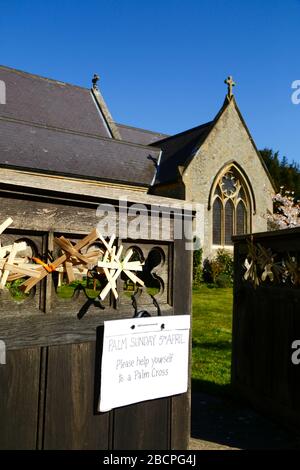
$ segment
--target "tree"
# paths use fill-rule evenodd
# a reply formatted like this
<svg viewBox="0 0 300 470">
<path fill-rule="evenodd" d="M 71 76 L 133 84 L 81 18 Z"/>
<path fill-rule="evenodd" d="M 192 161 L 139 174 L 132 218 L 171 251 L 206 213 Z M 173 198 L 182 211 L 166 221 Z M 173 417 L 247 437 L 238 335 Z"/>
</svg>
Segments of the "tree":
<svg viewBox="0 0 300 470">
<path fill-rule="evenodd" d="M 275 230 L 295 227 L 300 226 L 300 201 L 295 201 L 294 192 L 284 191 L 282 186 L 279 193 L 275 194 L 272 199 L 273 199 L 273 213 L 267 214 L 268 225 L 270 230 Z"/>
<path fill-rule="evenodd" d="M 300 166 L 295 162 L 289 163 L 287 158 L 284 156 L 280 159 L 278 150 L 275 152 L 271 149 L 266 148 L 262 150 L 261 149 L 260 153 L 268 169 L 275 184 L 278 193 L 281 186 L 283 186 L 286 190 L 294 192 L 295 199 L 300 199 Z"/>
</svg>

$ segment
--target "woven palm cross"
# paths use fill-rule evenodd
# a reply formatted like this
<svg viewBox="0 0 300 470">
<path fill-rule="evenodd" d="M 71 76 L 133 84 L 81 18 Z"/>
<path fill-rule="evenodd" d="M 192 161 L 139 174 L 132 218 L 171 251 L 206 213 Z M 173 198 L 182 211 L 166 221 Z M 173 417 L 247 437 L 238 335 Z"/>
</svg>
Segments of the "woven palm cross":
<svg viewBox="0 0 300 470">
<path fill-rule="evenodd" d="M 144 262 L 136 261 L 129 261 L 134 253 L 132 249 L 127 252 L 124 258 L 122 258 L 123 248 L 122 244 L 118 249 L 114 246 L 115 236 L 113 234 L 108 243 L 95 228 L 91 233 L 75 244 L 64 237 L 55 238 L 55 243 L 62 249 L 63 254 L 52 262 L 49 265 L 38 258 L 31 258 L 35 263 L 29 263 L 27 257 L 23 257 L 17 258 L 17 254 L 27 248 L 27 244 L 24 242 L 15 243 L 2 247 L 0 241 L 0 289 L 4 288 L 7 281 L 11 281 L 25 277 L 29 277 L 21 285 L 25 293 L 29 292 L 34 286 L 51 273 L 55 271 L 62 272 L 66 272 L 69 284 L 75 280 L 75 273 L 86 274 L 89 269 L 103 270 L 108 282 L 100 294 L 101 300 L 104 300 L 111 290 L 116 299 L 118 298 L 117 287 L 117 280 L 122 272 L 135 284 L 139 284 L 144 287 L 144 282 L 136 276 L 135 271 L 142 271 Z M 106 250 L 104 254 L 103 259 L 99 262 L 99 256 L 102 250 L 94 250 L 86 253 L 82 253 L 82 249 L 87 247 L 98 239 L 100 239 Z M 5 222 L 0 225 L 0 235 L 13 221 L 9 217 Z"/>
<path fill-rule="evenodd" d="M 37 260 L 40 265 L 37 269 L 39 276 L 38 278 L 31 277 L 22 284 L 25 293 L 29 292 L 32 287 L 33 287 L 50 273 L 56 271 L 62 270 L 67 273 L 68 281 L 70 283 L 75 279 L 74 270 L 74 266 L 81 267 L 81 266 L 88 267 L 93 264 L 96 264 L 97 260 L 96 252 L 92 252 L 82 255 L 81 250 L 98 239 L 98 234 L 95 228 L 92 232 L 74 245 L 67 239 L 65 237 L 55 238 L 55 243 L 62 249 L 64 253 L 52 263 L 48 265 L 40 260 Z"/>
<path fill-rule="evenodd" d="M 116 252 L 116 246 L 113 246 L 116 236 L 112 235 L 109 242 L 104 239 L 100 233 L 98 233 L 99 238 L 105 247 L 106 251 L 102 260 L 98 262 L 98 268 L 102 268 L 106 276 L 108 283 L 101 292 L 100 295 L 101 300 L 104 300 L 110 291 L 111 290 L 115 298 L 118 298 L 117 288 L 116 283 L 118 278 L 122 272 L 135 284 L 139 284 L 144 287 L 144 282 L 131 271 L 142 271 L 144 263 L 137 261 L 130 261 L 131 258 L 134 252 L 131 248 L 126 254 L 124 259 L 120 259 L 123 252 L 123 245 L 120 246 Z"/>
<path fill-rule="evenodd" d="M 13 243 L 12 245 L 1 246 L 1 240 L 0 242 L 0 289 L 4 289 L 7 281 L 12 281 L 21 278 L 25 276 L 29 276 L 35 278 L 40 277 L 36 270 L 36 266 L 27 262 L 27 257 L 21 257 L 17 258 L 18 253 L 26 250 L 27 246 L 26 242 Z M 0 236 L 12 223 L 14 219 L 8 218 L 0 225 Z"/>
</svg>

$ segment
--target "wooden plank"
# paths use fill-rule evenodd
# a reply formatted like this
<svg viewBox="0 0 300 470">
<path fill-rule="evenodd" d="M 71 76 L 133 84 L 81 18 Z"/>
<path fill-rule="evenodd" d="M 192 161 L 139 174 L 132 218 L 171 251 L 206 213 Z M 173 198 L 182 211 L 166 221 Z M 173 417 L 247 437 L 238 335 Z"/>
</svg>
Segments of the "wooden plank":
<svg viewBox="0 0 300 470">
<path fill-rule="evenodd" d="M 39 347 L 21 350 L 11 351 L 7 351 L 7 364 L 0 367 L 0 449 L 18 449 L 23 450 L 36 448 L 37 426 L 38 399 L 39 395 L 39 381 L 40 351 Z"/>
<path fill-rule="evenodd" d="M 42 348 L 41 347 L 40 364 L 39 391 L 38 413 L 37 426 L 37 433 L 36 446 L 37 450 L 42 450 L 43 448 L 44 431 L 45 409 L 46 390 L 47 382 L 47 370 L 48 350 L 47 346 Z"/>
<path fill-rule="evenodd" d="M 187 393 L 181 394 L 171 398 L 171 437 L 170 444 L 172 450 L 184 450 L 189 448 L 189 441 L 191 433 L 190 421 L 191 413 L 191 384 Z"/>
<path fill-rule="evenodd" d="M 54 200 L 45 198 L 42 202 L 40 197 L 27 196 L 20 198 L 13 191 L 10 197 L 0 197 L 0 220 L 4 219 L 8 213 L 12 215 L 13 221 L 13 228 L 7 229 L 31 230 L 51 232 L 60 232 L 65 234 L 72 233 L 89 233 L 92 227 L 96 227 L 100 220 L 96 212 L 98 205 L 102 202 L 101 199 L 97 200 L 92 204 L 86 201 L 81 201 L 71 202 L 61 200 L 57 198 Z M 173 239 L 173 224 L 172 211 L 170 217 L 170 234 L 164 234 L 162 228 L 163 219 L 158 211 L 157 216 L 153 216 L 159 227 L 157 239 L 168 241 Z M 143 238 L 147 239 L 151 239 L 151 233 L 149 221 L 151 213 L 149 209 L 148 213 L 139 215 L 141 222 L 141 227 L 148 228 L 143 234 Z M 133 220 L 136 216 L 128 215 L 128 223 Z M 116 234 L 119 230 L 119 222 L 117 216 L 116 225 Z M 118 205 L 115 210 L 118 211 Z M 162 209 L 159 206 L 158 210 Z"/>
<path fill-rule="evenodd" d="M 15 316 L 0 317 L 0 323 L 1 339 L 5 340 L 8 349 L 19 349 L 24 347 L 53 345 L 58 344 L 67 344 L 94 341 L 96 337 L 96 328 L 102 325 L 105 320 L 109 320 L 125 318 L 132 318 L 133 315 L 132 308 L 128 307 L 121 313 L 115 309 L 109 308 L 102 310 L 95 307 L 91 307 L 87 314 L 79 320 L 76 315 L 38 315 L 33 311 L 24 315 L 15 317 Z M 163 315 L 171 315 L 173 311 L 172 307 L 167 306 L 161 310 Z"/>
<path fill-rule="evenodd" d="M 280 406 L 290 406 L 292 402 L 292 396 L 288 374 L 291 362 L 291 347 L 292 341 L 290 341 L 291 326 L 293 323 L 293 311 L 292 307 L 293 301 L 292 297 L 286 298 L 283 294 L 279 297 L 277 295 L 272 298 L 268 297 L 269 305 L 269 323 L 263 331 L 268 332 L 268 327 L 272 320 L 273 326 L 267 334 L 264 335 L 267 337 L 271 337 L 273 349 L 272 361 L 270 365 L 270 369 L 272 376 L 272 398 L 276 400 Z"/>
<path fill-rule="evenodd" d="M 174 314 L 182 315 L 183 314 L 191 314 L 192 308 L 192 251 L 186 251 L 185 240 L 177 240 L 174 242 L 173 267 L 173 287 L 172 285 Z M 171 429 L 171 449 L 187 449 L 189 444 L 190 432 L 191 392 L 191 384 L 189 384 L 188 393 L 172 398 Z M 191 356 L 191 338 L 190 336 L 190 358 Z"/>
<path fill-rule="evenodd" d="M 248 344 L 248 350 L 244 350 L 243 359 L 247 354 L 251 359 L 251 368 L 248 372 L 251 381 L 250 386 L 256 390 L 260 389 L 263 397 L 268 397 L 270 394 L 270 386 L 269 382 L 270 366 L 270 359 L 271 351 L 267 348 L 268 340 L 265 330 L 268 330 L 268 315 L 264 308 L 264 301 L 258 290 L 256 292 L 252 289 L 251 293 L 248 297 L 247 314 L 251 323 L 251 334 L 248 328 L 247 334 L 251 340 L 247 342 Z"/>
<path fill-rule="evenodd" d="M 170 431 L 170 415 L 169 417 L 170 402 L 168 398 L 142 402 L 137 404 L 117 409 L 114 412 L 114 429 L 113 450 L 168 450 L 170 447 L 169 439 Z"/>
<path fill-rule="evenodd" d="M 290 405 L 293 412 L 300 417 L 300 402 L 299 398 L 300 396 L 300 365 L 294 365 L 290 359 L 288 366 L 288 377 L 290 388 L 290 392 L 291 396 Z M 295 340 L 300 340 L 300 327 L 299 302 L 297 299 L 293 299 L 293 302 L 291 302 L 291 311 L 292 320 L 290 324 L 289 338 L 289 342 L 290 346 Z M 299 423 L 300 421 L 299 417 Z"/>
<path fill-rule="evenodd" d="M 235 299 L 236 304 L 235 309 L 236 318 L 239 319 L 237 328 L 239 328 L 239 334 L 235 338 L 234 344 L 236 344 L 235 353 L 235 358 L 236 376 L 231 379 L 237 379 L 237 382 L 245 380 L 246 382 L 250 384 L 251 378 L 251 366 L 252 362 L 251 349 L 251 336 L 249 335 L 249 331 L 253 332 L 252 331 L 251 318 L 252 317 L 248 318 L 245 306 L 252 301 L 250 297 L 249 299 L 245 292 L 244 296 L 241 290 L 238 297 L 238 303 Z"/>
<path fill-rule="evenodd" d="M 83 450 L 92 449 L 108 449 L 109 421 L 109 414 L 95 414 L 95 343 L 83 343 L 81 344 L 65 345 L 50 347 L 48 353 L 48 366 L 44 438 L 44 449 L 72 450 L 77 449 Z"/>
<path fill-rule="evenodd" d="M 176 240 L 174 243 L 174 255 L 173 278 L 173 296 L 174 314 L 182 315 L 182 314 L 191 314 L 192 298 L 192 261 L 193 251 L 186 251 L 185 240 Z"/>
<path fill-rule="evenodd" d="M 173 296 L 174 314 L 188 314 L 192 315 L 192 267 L 193 251 L 185 251 L 185 240 L 178 240 L 174 243 L 173 274 Z M 171 419 L 171 449 L 188 449 L 191 430 L 191 364 L 192 342 L 192 329 L 190 336 L 189 369 L 189 385 L 187 393 L 177 396 L 172 398 Z"/>
<path fill-rule="evenodd" d="M 231 371 L 231 382 L 234 387 L 238 380 L 238 364 L 237 359 L 239 356 L 239 345 L 238 338 L 239 340 L 238 329 L 238 313 L 240 309 L 239 305 L 240 301 L 241 282 L 241 278 L 238 274 L 234 277 L 233 300 L 233 309 L 232 332 L 232 348 Z M 240 245 L 238 243 L 234 243 L 234 274 L 238 273 L 239 265 L 238 267 L 239 253 L 239 249 Z"/>
</svg>

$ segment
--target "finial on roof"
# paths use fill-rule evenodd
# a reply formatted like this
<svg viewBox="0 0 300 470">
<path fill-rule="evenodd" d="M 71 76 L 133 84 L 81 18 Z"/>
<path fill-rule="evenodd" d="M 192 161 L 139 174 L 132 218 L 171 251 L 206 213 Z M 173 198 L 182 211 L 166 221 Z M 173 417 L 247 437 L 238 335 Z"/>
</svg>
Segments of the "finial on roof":
<svg viewBox="0 0 300 470">
<path fill-rule="evenodd" d="M 226 78 L 224 82 L 228 87 L 228 91 L 227 95 L 229 99 L 233 96 L 233 91 L 232 91 L 234 86 L 236 85 L 234 81 L 232 76 L 228 76 L 227 80 Z"/>
<path fill-rule="evenodd" d="M 93 89 L 98 90 L 98 88 L 97 83 L 100 79 L 99 75 L 95 74 L 94 75 L 92 80 L 93 88 Z"/>
</svg>

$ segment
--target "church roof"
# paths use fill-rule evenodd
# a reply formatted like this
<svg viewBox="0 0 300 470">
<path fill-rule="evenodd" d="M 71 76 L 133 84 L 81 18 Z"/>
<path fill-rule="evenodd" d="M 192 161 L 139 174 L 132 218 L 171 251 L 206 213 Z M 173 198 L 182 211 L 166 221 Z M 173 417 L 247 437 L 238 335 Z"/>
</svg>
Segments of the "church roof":
<svg viewBox="0 0 300 470">
<path fill-rule="evenodd" d="M 89 179 L 144 186 L 150 186 L 154 177 L 155 171 L 154 163 L 149 157 L 157 159 L 159 154 L 159 149 L 148 150 L 150 148 L 124 143 L 120 140 L 106 139 L 100 137 L 73 133 L 60 130 L 55 130 L 35 125 L 3 120 L 0 119 L 0 166 L 9 168 L 26 169 L 30 171 L 35 171 L 72 176 Z"/>
<path fill-rule="evenodd" d="M 152 145 L 158 146 L 162 150 L 162 154 L 155 184 L 159 184 L 177 180 L 179 176 L 179 172 L 178 167 L 182 166 L 185 167 L 190 160 L 195 154 L 204 141 L 214 124 L 214 120 L 175 135 L 156 142 Z"/>
<path fill-rule="evenodd" d="M 201 125 L 172 136 L 121 124 L 116 124 L 113 120 L 98 88 L 89 89 L 53 80 L 6 67 L 0 65 L 0 81 L 5 82 L 6 94 L 6 104 L 0 104 L 0 167 L 12 168 L 71 176 L 99 181 L 113 182 L 149 188 L 153 183 L 162 184 L 178 180 L 182 168 L 186 167 L 199 149 L 230 101 L 227 97 L 223 106 L 213 121 Z M 232 98 L 237 110 L 261 161 L 269 174 L 235 102 Z"/>
<path fill-rule="evenodd" d="M 27 169 L 27 170 L 66 175 L 97 180 L 120 182 L 126 184 L 150 187 L 156 171 L 154 161 L 159 158 L 160 149 L 126 142 L 112 138 L 112 133 L 99 104 L 90 90 L 80 87 L 33 75 L 6 67 L 0 66 L 0 78 L 6 85 L 6 104 L 0 104 L 0 166 L 5 167 Z"/>
<path fill-rule="evenodd" d="M 122 124 L 116 124 L 123 140 L 140 144 L 145 145 L 149 145 L 166 138 L 169 137 L 168 135 L 161 133 L 130 126 Z"/>
<path fill-rule="evenodd" d="M 20 120 L 45 126 L 69 130 L 76 132 L 82 132 L 104 137 L 110 137 L 109 130 L 100 116 L 89 89 L 60 82 L 1 66 L 0 69 L 0 79 L 3 80 L 6 86 L 6 104 L 0 106 L 0 116 Z"/>
</svg>

